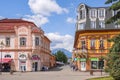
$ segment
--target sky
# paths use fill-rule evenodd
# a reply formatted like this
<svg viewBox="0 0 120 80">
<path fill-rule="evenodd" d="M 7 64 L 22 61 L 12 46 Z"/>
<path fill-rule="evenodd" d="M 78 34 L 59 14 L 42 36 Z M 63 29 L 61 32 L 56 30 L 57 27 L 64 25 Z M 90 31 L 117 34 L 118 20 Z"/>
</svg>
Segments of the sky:
<svg viewBox="0 0 120 80">
<path fill-rule="evenodd" d="M 75 27 L 76 22 L 76 18 L 77 14 L 76 10 L 79 5 L 79 4 L 83 3 L 89 6 L 93 7 L 97 7 L 110 6 L 104 4 L 106 0 L 1 0 L 0 3 L 0 19 L 7 18 L 18 18 L 31 21 L 35 23 L 37 26 L 42 28 L 45 33 L 46 36 L 52 41 L 51 46 L 51 50 L 57 48 L 64 48 L 70 51 L 74 50 L 73 49 L 74 41 L 75 31 L 76 25 Z"/>
</svg>

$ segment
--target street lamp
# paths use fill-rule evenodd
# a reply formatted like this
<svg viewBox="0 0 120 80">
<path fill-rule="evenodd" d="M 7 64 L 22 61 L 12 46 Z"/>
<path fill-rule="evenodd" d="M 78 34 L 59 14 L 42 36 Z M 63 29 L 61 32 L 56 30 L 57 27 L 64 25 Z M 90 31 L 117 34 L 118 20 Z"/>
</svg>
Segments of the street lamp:
<svg viewBox="0 0 120 80">
<path fill-rule="evenodd" d="M 0 69 L 0 76 L 2 73 L 2 49 L 4 45 L 3 41 L 2 40 L 0 44 L 1 52 L 1 58 Z"/>
</svg>

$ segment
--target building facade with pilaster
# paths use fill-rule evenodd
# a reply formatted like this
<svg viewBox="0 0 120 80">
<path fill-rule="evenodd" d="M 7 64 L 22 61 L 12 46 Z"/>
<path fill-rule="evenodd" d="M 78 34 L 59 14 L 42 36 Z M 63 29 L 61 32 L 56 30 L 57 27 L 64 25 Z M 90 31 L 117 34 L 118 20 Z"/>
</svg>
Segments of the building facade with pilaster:
<svg viewBox="0 0 120 80">
<path fill-rule="evenodd" d="M 74 46 L 73 55 L 72 54 L 73 61 L 76 65 L 80 71 L 98 70 L 102 70 L 105 66 L 105 62 L 104 57 L 105 57 L 108 52 L 109 54 L 109 49 L 110 49 L 112 45 L 113 44 L 107 41 L 107 40 L 116 36 L 119 34 L 120 34 L 120 25 L 116 25 L 115 23 L 107 24 L 105 24 L 105 21 L 114 15 L 115 13 L 114 11 L 110 11 L 109 8 L 110 7 L 91 7 L 85 4 L 80 4 L 77 9 L 77 16 L 76 29 L 74 42 Z"/>
<path fill-rule="evenodd" d="M 14 71 L 39 71 L 41 70 L 43 66 L 47 66 L 49 68 L 54 66 L 55 64 L 55 57 L 51 54 L 50 45 L 51 41 L 44 35 L 44 31 L 40 28 L 39 28 L 32 22 L 27 21 L 20 19 L 4 19 L 0 20 L 0 47 L 1 45 L 0 65 L 1 63 L 3 67 L 2 70 L 5 71 L 9 71 L 10 67 L 10 65 L 11 61 L 14 65 L 13 67 Z"/>
</svg>

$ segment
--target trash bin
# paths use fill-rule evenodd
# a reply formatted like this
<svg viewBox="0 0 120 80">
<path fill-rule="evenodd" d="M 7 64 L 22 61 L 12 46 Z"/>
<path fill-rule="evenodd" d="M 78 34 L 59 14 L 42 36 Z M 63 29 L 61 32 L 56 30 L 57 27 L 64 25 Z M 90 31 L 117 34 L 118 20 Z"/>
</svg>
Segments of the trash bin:
<svg viewBox="0 0 120 80">
<path fill-rule="evenodd" d="M 93 70 L 90 70 L 90 75 L 93 75 Z"/>
</svg>

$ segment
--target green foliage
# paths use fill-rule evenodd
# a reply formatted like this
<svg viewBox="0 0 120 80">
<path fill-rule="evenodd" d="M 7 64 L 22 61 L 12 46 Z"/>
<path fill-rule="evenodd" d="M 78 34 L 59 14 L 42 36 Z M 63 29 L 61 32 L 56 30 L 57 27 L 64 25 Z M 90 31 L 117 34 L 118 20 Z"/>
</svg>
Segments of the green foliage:
<svg viewBox="0 0 120 80">
<path fill-rule="evenodd" d="M 109 53 L 107 55 L 106 60 L 107 62 L 106 66 L 105 71 L 109 72 L 112 77 L 116 80 L 120 80 L 120 35 L 119 35 L 115 37 L 108 41 L 113 42 L 113 45 L 109 51 Z"/>
<path fill-rule="evenodd" d="M 114 80 L 112 77 L 108 76 L 109 77 L 103 77 L 97 78 L 87 79 L 90 80 Z"/>
<path fill-rule="evenodd" d="M 55 52 L 56 60 L 64 63 L 67 63 L 67 59 L 68 60 L 66 55 L 63 53 L 65 52 L 59 51 L 58 50 L 56 54 Z"/>
<path fill-rule="evenodd" d="M 109 9 L 115 11 L 117 11 L 117 14 L 116 14 L 105 22 L 108 24 L 111 23 L 120 24 L 120 0 L 108 0 L 104 3 L 107 4 L 113 3 L 112 4 Z"/>
</svg>

